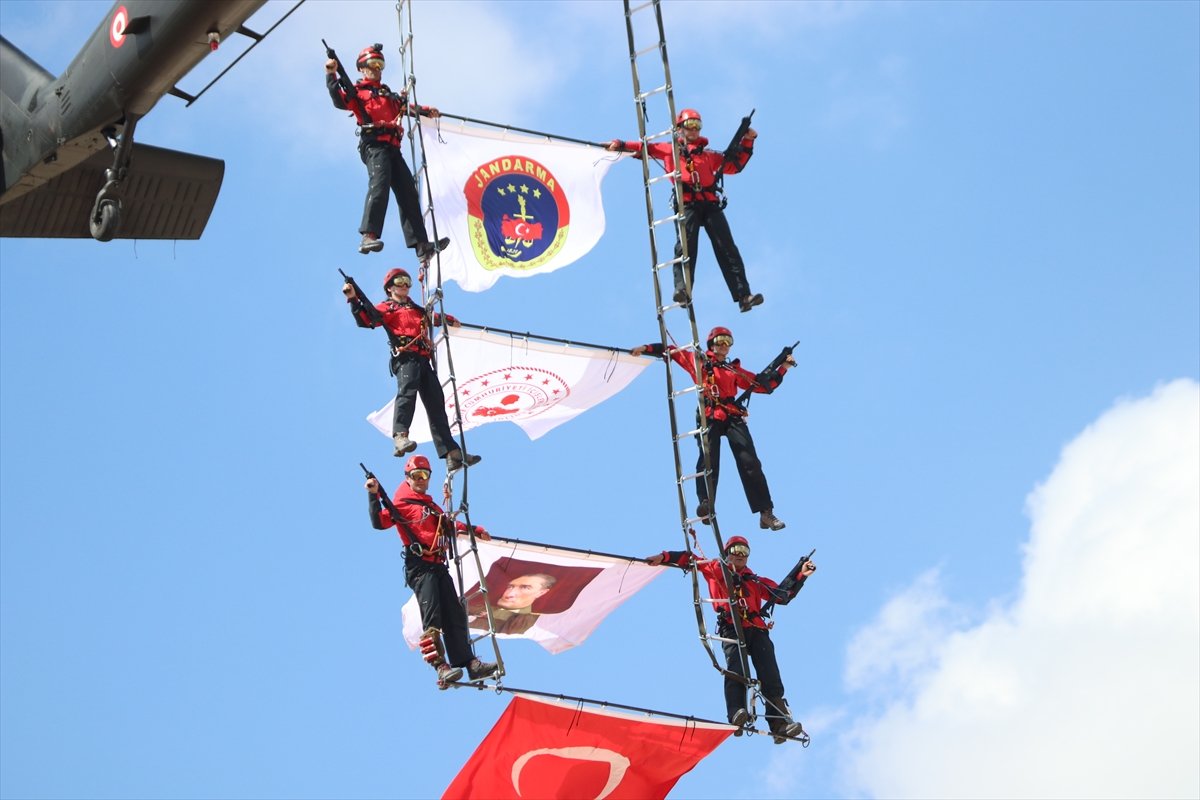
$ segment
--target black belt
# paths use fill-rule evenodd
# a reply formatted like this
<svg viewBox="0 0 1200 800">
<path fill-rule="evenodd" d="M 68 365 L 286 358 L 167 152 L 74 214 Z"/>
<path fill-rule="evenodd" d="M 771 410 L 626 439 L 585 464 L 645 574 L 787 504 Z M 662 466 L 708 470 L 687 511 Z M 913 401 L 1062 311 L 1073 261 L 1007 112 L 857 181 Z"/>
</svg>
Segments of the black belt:
<svg viewBox="0 0 1200 800">
<path fill-rule="evenodd" d="M 410 353 L 415 354 L 428 356 L 428 352 L 424 352 L 424 348 L 413 348 L 409 346 L 415 341 L 419 341 L 419 337 L 415 337 L 403 335 L 391 335 L 389 341 L 393 357 Z"/>
<path fill-rule="evenodd" d="M 430 358 L 430 353 L 420 349 L 412 349 L 405 346 L 393 346 L 391 353 L 393 359 L 402 359 L 409 356 L 425 359 Z"/>
</svg>

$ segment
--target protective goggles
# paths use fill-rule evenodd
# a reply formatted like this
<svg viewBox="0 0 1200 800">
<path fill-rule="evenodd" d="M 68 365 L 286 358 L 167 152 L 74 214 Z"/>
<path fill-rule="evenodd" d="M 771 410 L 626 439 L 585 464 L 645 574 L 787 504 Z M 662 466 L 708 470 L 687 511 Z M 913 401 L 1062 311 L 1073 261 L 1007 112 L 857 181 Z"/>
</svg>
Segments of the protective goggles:
<svg viewBox="0 0 1200 800">
<path fill-rule="evenodd" d="M 731 547 L 726 551 L 728 556 L 733 556 L 748 557 L 750 553 L 750 549 L 745 545 L 738 544 Z"/>
<path fill-rule="evenodd" d="M 431 472 L 430 470 L 418 468 L 409 471 L 407 475 L 415 480 L 427 480 L 431 477 Z"/>
<path fill-rule="evenodd" d="M 733 342 L 733 338 L 729 335 L 722 334 L 716 336 L 711 340 L 710 344 L 715 345 L 732 346 Z"/>
<path fill-rule="evenodd" d="M 364 63 L 364 67 L 369 68 L 373 70 L 380 71 L 384 70 L 385 62 L 383 58 L 369 58 Z"/>
<path fill-rule="evenodd" d="M 693 118 L 685 120 L 681 123 L 681 127 L 688 130 L 700 130 L 702 126 L 702 123 L 700 119 Z"/>
<path fill-rule="evenodd" d="M 391 284 L 392 285 L 400 287 L 411 287 L 412 283 L 412 279 L 407 276 L 400 275 L 392 279 Z"/>
</svg>

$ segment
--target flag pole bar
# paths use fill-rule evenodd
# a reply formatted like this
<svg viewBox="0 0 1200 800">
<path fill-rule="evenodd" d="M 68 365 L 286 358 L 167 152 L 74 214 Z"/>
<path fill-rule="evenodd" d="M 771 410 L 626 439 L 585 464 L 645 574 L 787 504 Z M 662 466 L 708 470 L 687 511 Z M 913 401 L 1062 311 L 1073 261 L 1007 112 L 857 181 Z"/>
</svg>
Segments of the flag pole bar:
<svg viewBox="0 0 1200 800">
<path fill-rule="evenodd" d="M 525 339 L 535 339 L 547 342 L 627 353 L 630 349 L 620 347 L 582 342 L 534 334 L 527 332 L 522 332 L 488 326 L 461 322 L 460 327 L 500 334 L 504 334 Z"/>
<path fill-rule="evenodd" d="M 543 543 L 524 540 L 492 536 L 490 541 L 508 544 L 516 544 L 547 548 L 549 549 L 588 555 L 593 555 L 627 561 L 645 563 L 645 558 L 634 557 L 591 550 L 587 550 Z"/>
<path fill-rule="evenodd" d="M 598 142 L 570 137 L 524 128 L 457 115 L 444 112 L 440 112 L 439 116 L 443 118 L 454 119 L 465 122 L 489 126 L 509 131 L 525 133 L 568 142 L 604 148 L 609 143 L 605 142 Z"/>
<path fill-rule="evenodd" d="M 730 727 L 730 723 L 696 717 L 691 715 L 685 715 L 611 702 L 555 693 L 524 689 L 498 685 L 490 686 L 483 684 L 468 684 L 481 690 L 492 689 L 498 692 L 535 696 L 590 704 L 606 708 L 611 708 L 624 710 L 656 716 L 678 719 L 688 722 L 699 723 Z"/>
</svg>

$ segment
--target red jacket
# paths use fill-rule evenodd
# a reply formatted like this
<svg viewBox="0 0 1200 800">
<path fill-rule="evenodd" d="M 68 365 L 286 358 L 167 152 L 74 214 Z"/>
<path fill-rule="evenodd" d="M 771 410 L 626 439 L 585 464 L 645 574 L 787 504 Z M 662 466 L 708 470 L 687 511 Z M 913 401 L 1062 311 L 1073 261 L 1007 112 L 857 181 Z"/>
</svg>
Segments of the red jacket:
<svg viewBox="0 0 1200 800">
<path fill-rule="evenodd" d="M 734 417 L 746 417 L 746 411 L 733 402 L 741 391 L 749 388 L 756 393 L 766 393 L 779 385 L 790 366 L 782 363 L 769 383 L 765 386 L 755 382 L 756 374 L 741 367 L 739 358 L 729 362 L 717 362 L 715 355 L 711 350 L 706 352 L 702 362 L 703 381 L 697 381 L 693 353 L 689 350 L 671 347 L 665 352 L 703 387 L 706 417 L 719 421 Z M 663 355 L 663 348 L 660 343 L 645 345 L 647 352 L 657 356 Z"/>
<path fill-rule="evenodd" d="M 422 106 L 411 107 L 403 96 L 395 93 L 386 85 L 377 81 L 359 80 L 354 86 L 357 103 L 353 100 L 338 81 L 336 74 L 327 74 L 327 84 L 334 106 L 340 109 L 349 109 L 355 115 L 358 125 L 368 128 L 364 133 L 368 139 L 399 146 L 404 127 L 396 121 L 401 115 L 426 114 L 428 107 Z"/>
<path fill-rule="evenodd" d="M 374 305 L 383 318 L 383 327 L 390 332 L 394 345 L 406 351 L 429 357 L 432 351 L 427 329 L 427 319 L 425 309 L 411 301 L 401 305 L 390 299 Z M 351 299 L 351 310 L 358 326 L 368 328 L 379 327 L 370 317 L 361 303 Z M 442 315 L 435 312 L 432 316 L 434 326 L 443 324 Z M 446 315 L 446 319 L 452 323 L 458 322 L 452 315 Z"/>
<path fill-rule="evenodd" d="M 401 516 L 401 520 L 395 520 L 387 508 L 378 508 L 372 503 L 372 522 L 377 529 L 383 530 L 395 525 L 406 548 L 410 548 L 415 543 L 420 545 L 420 559 L 435 563 L 444 563 L 447 559 L 445 538 L 454 530 L 465 533 L 466 525 L 457 521 L 452 528 L 450 519 L 428 494 L 416 493 L 407 481 L 400 484 L 393 498 L 393 503 Z"/>
<path fill-rule="evenodd" d="M 739 609 L 743 625 L 768 630 L 773 626 L 771 620 L 763 614 L 763 606 L 768 602 L 787 604 L 788 598 L 782 592 L 776 592 L 778 585 L 774 580 L 756 575 L 747 566 L 736 573 L 735 607 Z M 695 565 L 706 580 L 710 596 L 719 618 L 729 616 L 729 594 L 720 560 L 696 560 Z M 664 551 L 662 555 L 667 563 L 683 567 L 689 566 L 690 555 L 686 552 Z"/>
<path fill-rule="evenodd" d="M 718 169 L 725 174 L 734 174 L 743 170 L 752 155 L 754 138 L 744 137 L 737 155 L 726 162 L 723 152 L 705 149 L 710 141 L 704 137 L 699 137 L 689 145 L 681 140 L 680 147 L 683 163 L 681 170 L 682 189 L 684 202 L 705 201 L 715 202 L 719 199 L 715 187 Z M 649 144 L 648 151 L 651 157 L 661 162 L 667 174 L 674 171 L 674 159 L 672 145 L 668 142 L 657 142 Z M 642 157 L 642 144 L 638 141 L 622 142 L 624 151 L 636 153 L 637 157 Z"/>
</svg>

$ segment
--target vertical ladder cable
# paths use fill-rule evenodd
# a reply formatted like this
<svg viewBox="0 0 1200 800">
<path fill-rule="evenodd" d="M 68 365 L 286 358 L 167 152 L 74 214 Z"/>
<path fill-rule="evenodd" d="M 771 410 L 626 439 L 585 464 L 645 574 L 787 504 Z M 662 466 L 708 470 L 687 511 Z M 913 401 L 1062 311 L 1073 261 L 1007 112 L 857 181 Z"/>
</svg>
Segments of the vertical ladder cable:
<svg viewBox="0 0 1200 800">
<path fill-rule="evenodd" d="M 440 266 L 440 253 L 435 251 L 431 261 L 435 265 L 434 290 L 427 295 L 428 269 L 423 265 L 419 275 L 422 292 L 422 305 L 433 301 L 441 318 L 449 387 L 454 407 L 454 418 L 450 427 L 458 432 L 458 445 L 465 460 L 467 453 L 463 424 L 445 311 Z M 496 637 L 484 571 L 470 517 L 468 500 L 469 468 L 465 466 L 460 469 L 463 478 L 462 501 L 452 514 L 456 519 L 460 512 L 467 527 L 471 556 L 474 560 L 488 622 L 488 632 L 474 639 L 489 637 L 498 667 L 494 677 L 498 685 L 505 673 L 504 663 Z M 426 228 L 434 244 L 440 239 L 425 155 L 421 141 L 421 115 L 411 116 L 407 134 L 411 163 L 420 166 L 413 171 L 419 194 L 423 184 L 424 192 Z M 396 8 L 401 44 L 399 50 L 400 60 L 410 107 L 419 108 L 416 92 L 414 41 L 412 17 L 412 0 L 397 0 Z M 459 555 L 456 534 L 449 537 L 451 555 L 456 571 L 461 601 L 465 611 L 468 601 L 462 566 L 463 555 Z M 444 486 L 447 508 L 453 508 L 453 478 L 447 469 Z M 438 348 L 434 346 L 432 360 L 436 372 Z"/>
<path fill-rule="evenodd" d="M 666 313 L 678 309 L 685 312 L 689 344 L 682 348 L 691 350 L 697 381 L 689 388 L 675 390 L 671 360 L 665 359 L 668 409 L 676 474 L 676 489 L 685 550 L 694 557 L 690 536 L 692 523 L 700 520 L 688 516 L 684 485 L 688 480 L 701 479 L 707 481 L 710 504 L 709 518 L 730 596 L 734 582 L 724 559 L 724 544 L 716 517 L 707 418 L 704 413 L 703 370 L 701 344 L 695 318 L 693 288 L 686 266 L 691 258 L 684 224 L 682 190 L 679 179 L 681 163 L 679 141 L 675 133 L 676 115 L 660 0 L 650 0 L 632 8 L 629 0 L 623 0 L 633 86 L 633 98 L 637 112 L 639 137 L 642 147 L 642 166 L 656 311 L 662 345 L 666 348 L 675 341 L 667 327 Z M 691 571 L 695 608 L 701 641 L 715 668 L 726 676 L 743 682 L 757 694 L 757 680 L 751 679 L 741 619 L 731 605 L 730 609 L 742 670 L 741 676 L 732 673 L 717 659 L 710 642 L 714 640 L 726 641 L 708 634 L 702 610 L 707 601 L 702 598 L 697 570 Z M 695 394 L 695 413 L 698 423 L 697 436 L 703 459 L 703 473 L 685 474 L 680 451 L 680 439 L 692 436 L 691 432 L 680 433 L 676 404 L 678 398 L 691 393 Z M 659 272 L 678 263 L 683 265 L 688 302 L 664 304 Z M 651 178 L 648 144 L 669 135 L 673 150 L 674 172 L 667 176 Z M 633 15 L 647 9 L 653 10 L 657 32 L 657 44 L 639 49 L 636 42 Z M 661 54 L 662 86 L 643 91 L 639 68 L 639 58 L 656 53 Z M 659 219 L 655 219 L 654 188 L 668 176 L 675 214 Z M 676 235 L 681 254 L 665 261 L 660 260 L 658 236 L 669 221 Z M 666 110 L 666 129 L 647 133 L 651 99 Z M 676 244 L 670 243 L 672 254 Z"/>
</svg>

